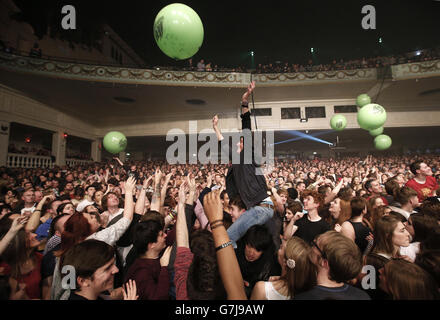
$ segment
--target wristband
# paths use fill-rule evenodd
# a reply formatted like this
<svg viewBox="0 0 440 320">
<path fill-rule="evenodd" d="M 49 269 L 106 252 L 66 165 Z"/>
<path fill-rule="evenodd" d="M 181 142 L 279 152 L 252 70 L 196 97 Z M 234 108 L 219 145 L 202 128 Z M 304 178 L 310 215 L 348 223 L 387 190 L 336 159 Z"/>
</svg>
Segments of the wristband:
<svg viewBox="0 0 440 320">
<path fill-rule="evenodd" d="M 212 226 L 211 224 L 211 230 L 212 230 L 218 227 L 223 226 L 224 226 L 223 222 L 219 222 L 221 223 L 217 223 L 217 224 Z"/>
<path fill-rule="evenodd" d="M 221 245 L 215 248 L 216 252 L 229 246 L 232 245 L 232 241 L 228 241 L 228 242 Z"/>
<path fill-rule="evenodd" d="M 223 219 L 219 219 L 221 220 L 217 220 L 210 222 L 210 226 L 212 227 L 212 225 L 218 222 L 223 222 Z"/>
</svg>

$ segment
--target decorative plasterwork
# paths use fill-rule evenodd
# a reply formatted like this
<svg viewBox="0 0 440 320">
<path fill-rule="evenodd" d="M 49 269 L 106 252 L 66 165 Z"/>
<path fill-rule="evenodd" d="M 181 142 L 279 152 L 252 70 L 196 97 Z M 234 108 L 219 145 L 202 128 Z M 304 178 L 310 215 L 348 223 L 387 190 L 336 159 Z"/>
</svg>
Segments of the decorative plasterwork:
<svg viewBox="0 0 440 320">
<path fill-rule="evenodd" d="M 430 61 L 411 63 L 392 66 L 392 72 L 393 78 L 397 80 L 415 78 L 419 78 L 435 76 L 440 76 L 440 60 L 433 60 L 435 61 Z"/>
</svg>

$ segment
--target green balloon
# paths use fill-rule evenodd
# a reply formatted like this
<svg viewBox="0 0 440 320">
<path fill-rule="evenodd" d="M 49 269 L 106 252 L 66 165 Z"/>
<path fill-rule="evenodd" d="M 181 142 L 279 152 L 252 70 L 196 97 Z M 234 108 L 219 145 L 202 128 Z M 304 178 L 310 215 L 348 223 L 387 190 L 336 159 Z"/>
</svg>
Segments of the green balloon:
<svg viewBox="0 0 440 320">
<path fill-rule="evenodd" d="M 370 135 L 375 136 L 381 135 L 382 134 L 384 129 L 383 127 L 379 127 L 379 128 L 372 130 L 369 131 Z"/>
<path fill-rule="evenodd" d="M 180 3 L 174 3 L 163 8 L 157 15 L 155 19 L 153 28 L 155 41 L 163 53 L 172 58 L 178 60 L 188 59 L 197 53 L 203 42 L 204 34 L 204 30 L 202 22 L 199 16 L 192 8 Z"/>
<path fill-rule="evenodd" d="M 127 138 L 121 132 L 115 131 L 111 131 L 106 134 L 103 140 L 103 145 L 104 147 L 109 153 L 116 154 L 120 152 L 124 151 L 127 145 Z"/>
<path fill-rule="evenodd" d="M 372 130 L 377 129 L 382 126 L 383 126 L 385 122 L 387 117 L 385 109 L 381 106 L 377 104 L 367 104 L 358 110 L 357 116 L 357 120 L 360 127 L 366 130 Z"/>
<path fill-rule="evenodd" d="M 335 115 L 331 117 L 330 124 L 331 128 L 337 131 L 341 131 L 346 127 L 347 123 L 346 117 L 342 115 L 338 114 L 340 115 Z"/>
<path fill-rule="evenodd" d="M 358 96 L 356 100 L 356 104 L 360 107 L 362 107 L 366 105 L 371 103 L 371 98 L 366 94 L 362 94 Z"/>
<path fill-rule="evenodd" d="M 392 144 L 392 140 L 391 139 L 388 135 L 385 135 L 381 134 L 383 135 L 378 135 L 374 140 L 374 144 L 376 149 L 381 150 L 385 150 L 389 148 Z"/>
</svg>

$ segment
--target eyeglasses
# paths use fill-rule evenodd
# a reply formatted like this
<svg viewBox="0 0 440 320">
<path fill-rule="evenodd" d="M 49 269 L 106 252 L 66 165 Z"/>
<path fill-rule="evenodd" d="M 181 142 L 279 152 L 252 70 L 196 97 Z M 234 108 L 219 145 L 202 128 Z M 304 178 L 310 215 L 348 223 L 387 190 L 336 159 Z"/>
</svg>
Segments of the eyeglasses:
<svg viewBox="0 0 440 320">
<path fill-rule="evenodd" d="M 316 247 L 316 248 L 320 253 L 323 259 L 327 259 L 326 254 L 320 249 L 315 240 L 312 240 L 311 242 L 314 247 Z"/>
</svg>

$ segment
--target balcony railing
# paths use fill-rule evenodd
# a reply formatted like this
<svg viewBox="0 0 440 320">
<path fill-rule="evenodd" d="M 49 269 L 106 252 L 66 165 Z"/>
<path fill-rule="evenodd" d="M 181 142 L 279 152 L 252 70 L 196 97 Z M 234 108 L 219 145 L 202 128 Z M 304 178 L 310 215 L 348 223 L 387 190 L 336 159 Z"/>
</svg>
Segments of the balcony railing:
<svg viewBox="0 0 440 320">
<path fill-rule="evenodd" d="M 23 154 L 8 153 L 7 160 L 7 166 L 11 168 L 53 168 L 54 165 L 52 161 L 51 157 L 45 156 L 39 156 L 35 155 Z"/>
<path fill-rule="evenodd" d="M 70 167 L 81 165 L 87 165 L 93 163 L 93 161 L 89 160 L 83 160 L 77 159 L 70 158 L 66 159 L 66 164 L 69 168 Z"/>
<path fill-rule="evenodd" d="M 53 168 L 56 164 L 52 162 L 52 158 L 48 156 L 41 156 L 25 154 L 8 153 L 7 158 L 7 167 L 14 168 Z M 90 160 L 84 160 L 69 158 L 66 159 L 66 164 L 68 167 L 72 167 L 80 165 L 88 165 L 94 162 Z"/>
</svg>

